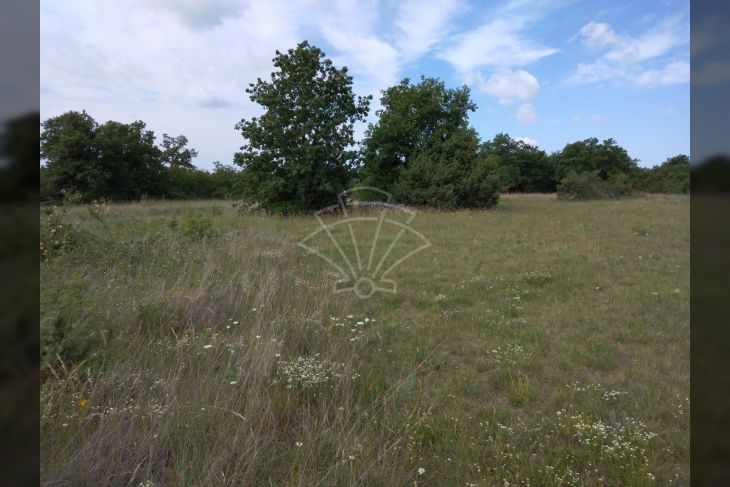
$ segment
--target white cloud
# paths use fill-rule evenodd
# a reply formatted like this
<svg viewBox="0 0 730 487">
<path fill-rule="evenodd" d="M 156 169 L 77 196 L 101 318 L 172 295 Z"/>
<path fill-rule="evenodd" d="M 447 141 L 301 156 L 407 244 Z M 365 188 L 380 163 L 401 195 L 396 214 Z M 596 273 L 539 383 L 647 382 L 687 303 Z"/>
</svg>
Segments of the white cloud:
<svg viewBox="0 0 730 487">
<path fill-rule="evenodd" d="M 435 0 L 424 2 L 417 0 L 406 0 L 400 2 L 394 23 L 398 31 L 395 37 L 395 43 L 400 53 L 401 59 L 405 62 L 412 61 L 428 52 L 448 34 L 451 20 L 458 14 L 464 11 L 465 7 L 460 0 Z"/>
<path fill-rule="evenodd" d="M 538 146 L 538 142 L 534 139 L 529 137 L 523 136 L 519 137 L 515 137 L 515 140 L 523 142 L 525 144 L 537 147 Z"/>
<path fill-rule="evenodd" d="M 579 115 L 576 115 L 571 118 L 570 122 L 574 124 L 577 123 L 579 123 L 582 119 L 583 118 Z"/>
<path fill-rule="evenodd" d="M 651 86 L 655 85 L 676 84 L 690 82 L 690 66 L 688 62 L 682 61 L 673 61 L 658 69 L 649 69 L 641 72 L 635 80 L 637 84 Z"/>
<path fill-rule="evenodd" d="M 522 123 L 527 124 L 532 124 L 538 122 L 539 118 L 532 104 L 526 103 L 520 106 L 517 111 L 516 116 L 517 120 Z"/>
<path fill-rule="evenodd" d="M 500 69 L 492 74 L 488 79 L 484 79 L 483 75 L 479 72 L 471 73 L 465 77 L 465 82 L 476 89 L 485 94 L 498 98 L 499 104 L 508 105 L 517 100 L 524 102 L 528 102 L 534 99 L 539 91 L 540 87 L 538 80 L 531 74 L 524 70 L 518 70 L 514 71 L 507 69 Z"/>
<path fill-rule="evenodd" d="M 494 66 L 503 67 L 522 66 L 559 52 L 557 49 L 546 47 L 524 36 L 522 32 L 527 23 L 524 19 L 516 18 L 498 18 L 474 30 L 456 37 L 452 45 L 439 53 L 439 57 L 449 62 L 462 72 L 469 72 L 481 66 Z"/>
<path fill-rule="evenodd" d="M 617 43 L 617 36 L 608 24 L 604 23 L 599 23 L 591 21 L 580 30 L 580 33 L 583 37 L 584 44 L 593 48 L 598 48 Z"/>
<path fill-rule="evenodd" d="M 596 61 L 579 64 L 566 81 L 572 84 L 587 84 L 608 81 L 627 81 L 640 86 L 649 86 L 684 83 L 689 81 L 689 67 L 687 47 L 689 40 L 689 21 L 683 16 L 670 16 L 657 23 L 638 37 L 617 33 L 607 23 L 589 22 L 578 32 L 585 46 L 594 50 L 606 50 Z"/>
</svg>

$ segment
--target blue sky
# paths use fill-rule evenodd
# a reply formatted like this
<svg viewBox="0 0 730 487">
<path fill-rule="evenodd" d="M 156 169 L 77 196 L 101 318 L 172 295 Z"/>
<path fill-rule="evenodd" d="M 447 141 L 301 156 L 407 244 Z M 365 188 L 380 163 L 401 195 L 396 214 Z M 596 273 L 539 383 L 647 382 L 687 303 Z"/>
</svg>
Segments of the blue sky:
<svg viewBox="0 0 730 487">
<path fill-rule="evenodd" d="M 216 159 L 229 164 L 243 139 L 233 128 L 237 121 L 259 113 L 243 92 L 248 83 L 271 73 L 274 50 L 286 50 L 305 38 L 323 49 L 338 64 L 350 67 L 357 94 L 379 96 L 379 91 L 406 77 L 437 76 L 453 87 L 467 83 L 479 108 L 470 119 L 484 140 L 501 131 L 536 144 L 549 152 L 561 149 L 566 143 L 593 136 L 603 139 L 613 137 L 646 167 L 690 150 L 689 91 L 689 0 L 615 1 L 523 0 L 489 1 L 446 0 L 360 1 L 278 0 L 245 2 L 229 0 L 125 0 L 98 2 L 41 0 L 41 119 L 72 110 L 85 109 L 100 122 L 144 120 L 157 134 L 186 135 L 199 154 L 195 164 L 208 169 Z"/>
</svg>

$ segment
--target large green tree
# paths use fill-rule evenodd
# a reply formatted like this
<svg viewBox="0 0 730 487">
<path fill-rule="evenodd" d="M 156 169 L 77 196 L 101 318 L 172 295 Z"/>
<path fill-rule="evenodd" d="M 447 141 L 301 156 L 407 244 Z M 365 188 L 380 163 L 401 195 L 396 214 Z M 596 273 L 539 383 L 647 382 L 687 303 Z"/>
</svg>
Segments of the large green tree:
<svg viewBox="0 0 730 487">
<path fill-rule="evenodd" d="M 100 125 L 86 112 L 71 111 L 43 122 L 40 140 L 41 155 L 47 165 L 43 172 L 45 196 L 52 199 L 60 197 L 62 192 L 78 193 L 85 201 L 100 198 L 120 200 L 136 199 L 144 195 L 160 195 L 162 166 L 159 149 L 155 145 L 155 134 L 146 128 L 144 122 L 138 121 L 128 124 L 112 121 Z"/>
<path fill-rule="evenodd" d="M 105 182 L 104 172 L 97 161 L 94 145 L 94 135 L 98 125 L 94 119 L 84 111 L 70 111 L 61 115 L 47 119 L 41 124 L 40 147 L 41 156 L 45 161 L 44 181 L 48 198 L 59 198 L 61 190 L 73 191 L 82 194 L 96 194 L 104 188 Z"/>
<path fill-rule="evenodd" d="M 499 160 L 500 191 L 512 190 L 522 192 L 552 192 L 556 190 L 557 181 L 554 167 L 551 160 L 545 152 L 523 141 L 517 140 L 504 133 L 499 133 L 493 139 L 483 143 L 481 149 L 484 153 L 494 155 Z"/>
<path fill-rule="evenodd" d="M 269 81 L 259 79 L 246 90 L 252 101 L 263 107 L 264 113 L 260 116 L 241 120 L 236 126 L 246 140 L 233 162 L 243 167 L 241 177 L 248 194 L 268 210 L 284 213 L 315 210 L 335 202 L 338 193 L 347 188 L 357 153 L 351 149 L 354 143 L 353 128 L 356 121 L 363 120 L 368 113 L 370 98 L 355 96 L 352 89 L 353 82 L 345 67 L 337 69 L 320 49 L 305 41 L 284 53 L 277 51 L 273 63 L 276 68 Z"/>
<path fill-rule="evenodd" d="M 561 179 L 571 170 L 577 173 L 597 171 L 598 176 L 604 180 L 616 174 L 624 174 L 630 177 L 634 176 L 638 168 L 637 161 L 629 156 L 626 150 L 617 144 L 615 139 L 609 138 L 600 143 L 596 137 L 571 143 L 566 145 L 563 150 L 553 155 L 552 158 L 556 166 L 557 180 Z"/>
<path fill-rule="evenodd" d="M 156 196 L 160 194 L 161 188 L 163 166 L 160 157 L 160 150 L 155 144 L 155 135 L 151 130 L 147 130 L 144 122 L 138 121 L 128 124 L 112 121 L 108 121 L 97 128 L 94 138 L 94 146 L 98 163 L 104 174 L 104 189 L 94 196 L 108 198 L 116 200 L 129 200 L 138 199 L 144 195 Z"/>
<path fill-rule="evenodd" d="M 443 82 L 437 79 L 422 77 L 419 83 L 412 84 L 408 78 L 382 92 L 378 121 L 368 127 L 363 144 L 362 152 L 363 156 L 362 180 L 365 184 L 390 191 L 400 175 L 401 169 L 408 167 L 415 154 L 424 149 L 434 134 L 438 133 L 440 137 L 447 138 L 452 134 L 468 127 L 468 113 L 477 109 L 476 105 L 471 101 L 469 88 L 465 86 L 455 89 L 448 89 Z"/>
</svg>

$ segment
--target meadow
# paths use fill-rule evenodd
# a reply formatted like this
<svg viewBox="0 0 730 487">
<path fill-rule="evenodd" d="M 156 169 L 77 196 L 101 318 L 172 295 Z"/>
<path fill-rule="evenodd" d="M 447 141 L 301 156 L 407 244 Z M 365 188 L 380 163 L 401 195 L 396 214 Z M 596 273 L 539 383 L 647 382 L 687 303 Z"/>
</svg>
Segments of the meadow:
<svg viewBox="0 0 730 487">
<path fill-rule="evenodd" d="M 296 244 L 318 226 L 314 217 L 271 217 L 250 212 L 225 201 L 75 205 L 41 210 L 41 479 L 46 486 L 478 486 L 689 485 L 689 283 L 690 261 L 689 196 L 659 195 L 610 201 L 566 202 L 549 195 L 503 195 L 495 210 L 418 213 L 409 225 L 429 239 L 432 246 L 408 259 L 392 273 L 398 290 L 361 299 L 351 293 L 333 294 L 333 269 Z"/>
</svg>

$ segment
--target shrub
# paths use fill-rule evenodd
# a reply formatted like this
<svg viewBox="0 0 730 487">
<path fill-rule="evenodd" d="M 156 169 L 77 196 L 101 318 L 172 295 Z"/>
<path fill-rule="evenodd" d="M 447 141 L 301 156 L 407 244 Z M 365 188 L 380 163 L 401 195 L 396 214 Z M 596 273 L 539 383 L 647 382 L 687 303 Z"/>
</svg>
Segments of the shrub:
<svg viewBox="0 0 730 487">
<path fill-rule="evenodd" d="M 73 225 L 65 222 L 65 218 L 67 211 L 65 208 L 50 207 L 45 211 L 47 218 L 42 224 L 40 230 L 40 255 L 41 259 L 48 259 L 66 252 L 82 244 L 84 240 L 82 233 Z"/>
<path fill-rule="evenodd" d="M 400 202 L 413 205 L 447 209 L 471 207 L 487 208 L 495 205 L 498 200 L 497 160 L 492 156 L 478 154 L 478 138 L 472 129 L 461 129 L 444 140 L 435 135 L 434 141 L 416 155 L 408 167 L 401 170 L 400 176 L 394 188 L 396 199 Z"/>
<path fill-rule="evenodd" d="M 187 237 L 196 240 L 200 240 L 212 237 L 214 234 L 213 224 L 211 219 L 202 215 L 196 213 L 189 216 L 182 220 L 179 226 L 182 234 Z"/>
<path fill-rule="evenodd" d="M 579 200 L 598 199 L 617 198 L 627 196 L 633 192 L 628 178 L 625 174 L 614 174 L 605 180 L 600 177 L 598 171 L 594 171 L 577 173 L 570 170 L 557 187 L 558 199 L 571 200 Z"/>
</svg>

